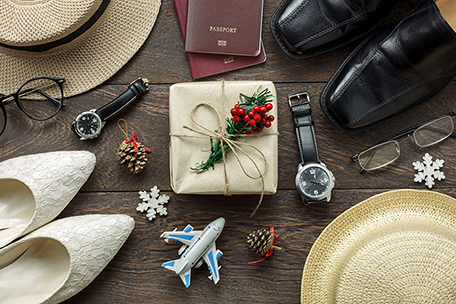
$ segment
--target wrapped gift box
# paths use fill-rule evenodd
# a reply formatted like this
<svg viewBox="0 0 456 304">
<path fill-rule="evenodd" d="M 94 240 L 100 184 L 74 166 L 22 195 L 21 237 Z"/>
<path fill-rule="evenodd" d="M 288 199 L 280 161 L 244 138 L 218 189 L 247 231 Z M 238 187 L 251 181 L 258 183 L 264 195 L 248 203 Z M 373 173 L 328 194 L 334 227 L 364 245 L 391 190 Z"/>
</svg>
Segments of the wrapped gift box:
<svg viewBox="0 0 456 304">
<path fill-rule="evenodd" d="M 278 135 L 277 104 L 276 91 L 273 83 L 269 81 L 222 81 L 220 82 L 203 82 L 181 83 L 175 84 L 170 87 L 169 113 L 170 121 L 170 165 L 171 187 L 177 194 L 225 194 L 225 176 L 223 162 L 216 163 L 214 167 L 200 174 L 190 168 L 195 168 L 196 164 L 207 160 L 210 153 L 210 137 L 204 138 L 200 135 L 183 127 L 186 126 L 195 130 L 202 131 L 191 119 L 191 112 L 199 103 L 206 103 L 212 105 L 218 112 L 222 125 L 226 125 L 225 119 L 231 117 L 230 109 L 240 101 L 240 92 L 251 97 L 260 87 L 260 91 L 267 88 L 273 96 L 270 100 L 274 108 L 267 115 L 274 115 L 275 119 L 270 128 L 264 128 L 263 132 L 245 136 L 237 140 L 254 146 L 263 153 L 267 161 L 266 171 L 263 158 L 257 151 L 245 145 L 239 145 L 255 162 L 264 173 L 264 194 L 276 194 L 278 178 Z M 246 176 L 232 151 L 226 152 L 226 171 L 230 194 L 261 194 L 263 187 L 261 179 L 253 179 Z M 207 106 L 201 106 L 194 113 L 194 120 L 210 130 L 218 130 L 217 114 Z M 236 150 L 242 164 L 248 173 L 253 176 L 260 176 L 253 163 L 240 151 Z"/>
</svg>

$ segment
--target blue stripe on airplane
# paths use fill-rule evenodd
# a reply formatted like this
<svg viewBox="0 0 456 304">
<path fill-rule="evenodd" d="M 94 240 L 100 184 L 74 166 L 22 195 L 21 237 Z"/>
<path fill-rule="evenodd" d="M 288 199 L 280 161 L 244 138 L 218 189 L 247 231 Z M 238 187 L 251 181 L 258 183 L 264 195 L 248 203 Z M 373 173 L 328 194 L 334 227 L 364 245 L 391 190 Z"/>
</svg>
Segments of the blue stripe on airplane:
<svg viewBox="0 0 456 304">
<path fill-rule="evenodd" d="M 186 281 L 185 285 L 187 288 L 190 284 L 190 279 L 189 281 L 190 275 L 191 274 L 187 274 L 186 276 L 185 274 L 185 281 Z"/>
<path fill-rule="evenodd" d="M 215 270 L 215 264 L 212 252 L 211 250 L 208 255 L 212 268 L 211 266 L 210 269 L 209 269 L 212 275 L 215 275 L 213 276 L 217 277 L 217 272 Z M 211 270 L 214 269 L 214 271 Z"/>
<path fill-rule="evenodd" d="M 178 240 L 179 242 L 179 237 L 181 239 L 185 239 L 190 240 L 195 236 L 191 235 L 187 235 L 173 234 L 169 234 L 169 237 L 175 240 Z M 178 239 L 176 239 L 177 237 Z"/>
<path fill-rule="evenodd" d="M 163 262 L 162 267 L 167 267 L 168 266 L 173 267 L 175 263 L 175 261 L 171 261 L 169 262 L 164 263 Z"/>
</svg>

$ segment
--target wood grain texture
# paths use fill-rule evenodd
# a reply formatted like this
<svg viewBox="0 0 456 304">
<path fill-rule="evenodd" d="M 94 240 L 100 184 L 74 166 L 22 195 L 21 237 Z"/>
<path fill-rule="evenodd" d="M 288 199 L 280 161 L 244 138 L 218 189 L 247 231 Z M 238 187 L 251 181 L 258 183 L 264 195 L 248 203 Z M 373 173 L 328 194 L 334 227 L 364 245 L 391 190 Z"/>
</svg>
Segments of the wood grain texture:
<svg viewBox="0 0 456 304">
<path fill-rule="evenodd" d="M 258 196 L 233 196 L 175 195 L 170 187 L 169 164 L 169 125 L 168 110 L 169 88 L 174 83 L 192 81 L 172 0 L 164 0 L 156 23 L 151 34 L 137 54 L 110 80 L 89 92 L 67 99 L 65 108 L 53 119 L 43 122 L 30 120 L 13 104 L 7 104 L 8 122 L 6 131 L 0 138 L 0 161 L 23 155 L 61 150 L 89 150 L 97 156 L 97 163 L 94 171 L 79 193 L 59 217 L 98 213 L 108 214 L 121 213 L 130 215 L 137 221 L 133 233 L 107 268 L 85 289 L 65 303 L 299 303 L 302 268 L 312 245 L 323 229 L 335 218 L 350 207 L 371 196 L 388 190 L 406 188 L 427 189 L 424 185 L 415 183 L 412 162 L 422 159 L 425 152 L 446 161 L 442 170 L 447 178 L 435 184 L 434 190 L 456 197 L 456 160 L 454 153 L 456 141 L 452 138 L 430 148 L 419 148 L 411 140 L 401 141 L 401 156 L 397 161 L 383 169 L 361 175 L 358 164 L 349 160 L 352 155 L 375 144 L 383 138 L 412 125 L 456 110 L 455 101 L 456 82 L 452 82 L 436 97 L 381 125 L 360 133 L 347 134 L 334 127 L 322 112 L 319 103 L 320 95 L 327 81 L 357 43 L 353 43 L 335 51 L 311 59 L 296 61 L 286 57 L 274 40 L 269 28 L 269 22 L 280 0 L 265 0 L 263 38 L 268 59 L 264 64 L 206 78 L 197 81 L 233 80 L 270 80 L 275 83 L 278 101 L 279 145 L 279 190 L 276 195 L 266 196 L 261 207 L 253 219 L 248 217 L 258 202 Z M 320 156 L 337 178 L 330 205 L 309 208 L 303 205 L 294 185 L 297 164 L 301 161 L 286 95 L 301 91 L 309 91 Z M 191 287 L 186 289 L 174 273 L 159 267 L 163 262 L 176 259 L 180 244 L 163 242 L 159 236 L 163 231 L 176 228 L 183 229 L 188 223 L 200 230 L 220 215 L 226 218 L 226 226 L 216 245 L 224 254 L 220 260 L 221 281 L 216 285 L 207 279 L 208 271 L 205 266 L 192 271 Z M 90 141 L 79 141 L 68 126 L 81 111 L 101 107 L 123 91 L 130 82 L 140 76 L 151 80 L 150 90 L 120 114 L 109 120 L 98 138 Z M 120 117 L 128 121 L 128 134 L 137 133 L 139 141 L 152 149 L 147 165 L 141 174 L 133 175 L 119 165 L 116 152 L 125 136 L 117 124 Z M 250 266 L 247 262 L 259 259 L 247 247 L 246 236 L 254 230 L 272 225 L 280 236 L 278 245 L 285 250 L 275 252 L 265 261 Z M 149 222 L 144 214 L 134 210 L 139 202 L 138 191 L 149 189 L 155 185 L 171 197 L 168 207 L 168 215 Z M 393 11 L 386 22 L 398 20 L 423 0 L 403 0 Z"/>
</svg>

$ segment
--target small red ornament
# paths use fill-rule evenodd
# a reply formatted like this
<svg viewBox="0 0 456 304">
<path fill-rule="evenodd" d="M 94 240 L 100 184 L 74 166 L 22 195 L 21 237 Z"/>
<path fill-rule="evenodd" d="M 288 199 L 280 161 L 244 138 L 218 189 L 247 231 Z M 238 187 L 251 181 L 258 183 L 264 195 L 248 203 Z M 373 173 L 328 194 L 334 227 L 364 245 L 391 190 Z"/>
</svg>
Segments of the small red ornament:
<svg viewBox="0 0 456 304">
<path fill-rule="evenodd" d="M 274 227 L 269 227 L 269 229 L 265 228 L 254 231 L 247 236 L 247 242 L 251 250 L 261 257 L 261 259 L 253 262 L 249 262 L 249 264 L 252 264 L 260 262 L 272 255 L 274 249 L 277 250 L 282 250 L 282 248 L 277 246 L 276 245 L 278 241 L 279 236 L 274 232 Z"/>
</svg>

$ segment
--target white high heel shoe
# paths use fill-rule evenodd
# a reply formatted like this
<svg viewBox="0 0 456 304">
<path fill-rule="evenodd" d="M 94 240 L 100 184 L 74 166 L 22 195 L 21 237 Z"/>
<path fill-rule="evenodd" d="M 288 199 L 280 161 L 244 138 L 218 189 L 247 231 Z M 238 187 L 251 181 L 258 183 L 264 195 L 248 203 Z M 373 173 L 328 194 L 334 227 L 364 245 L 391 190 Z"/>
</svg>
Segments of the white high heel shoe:
<svg viewBox="0 0 456 304">
<path fill-rule="evenodd" d="M 15 239 L 30 232 L 54 219 L 68 204 L 89 177 L 94 168 L 96 160 L 95 155 L 87 151 L 62 151 L 22 156 L 7 160 L 0 163 L 0 248 L 6 245 Z"/>
<path fill-rule="evenodd" d="M 127 239 L 134 227 L 134 221 L 131 216 L 117 214 L 119 215 L 87 215 L 64 218 L 52 222 L 34 231 L 0 250 L 0 303 L 4 304 L 53 303 L 59 303 L 75 295 L 92 282 L 99 273 L 105 268 Z"/>
</svg>

